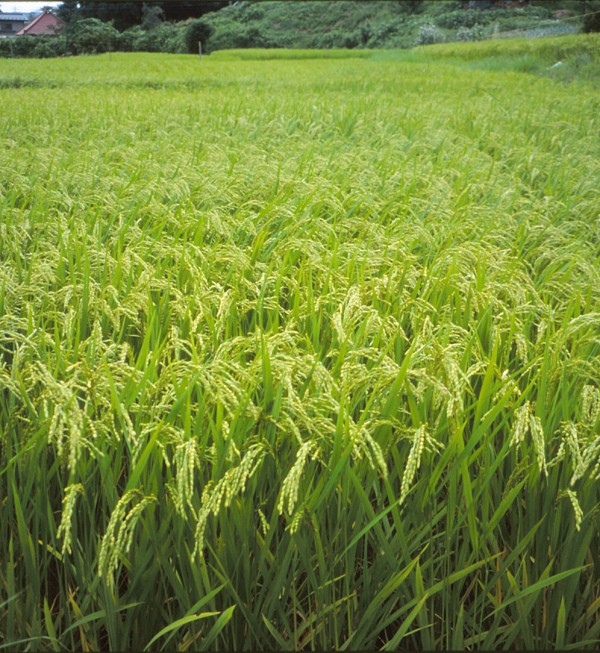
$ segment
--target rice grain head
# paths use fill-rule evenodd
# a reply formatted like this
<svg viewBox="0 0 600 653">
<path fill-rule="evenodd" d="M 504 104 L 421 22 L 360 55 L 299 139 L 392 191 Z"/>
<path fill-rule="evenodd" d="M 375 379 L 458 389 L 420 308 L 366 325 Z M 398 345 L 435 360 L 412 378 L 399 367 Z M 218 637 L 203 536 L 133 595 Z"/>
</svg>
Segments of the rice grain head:
<svg viewBox="0 0 600 653">
<path fill-rule="evenodd" d="M 413 437 L 413 443 L 408 458 L 402 481 L 399 501 L 399 505 L 402 505 L 409 491 L 415 476 L 419 468 L 422 454 L 424 449 L 428 431 L 426 423 L 418 428 Z"/>
<path fill-rule="evenodd" d="M 560 492 L 557 498 L 559 500 L 564 498 L 568 498 L 573 508 L 575 519 L 575 527 L 577 531 L 580 531 L 581 525 L 583 518 L 583 512 L 576 494 L 573 490 L 567 489 Z"/>
<path fill-rule="evenodd" d="M 127 556 L 132 543 L 135 527 L 144 509 L 149 505 L 157 501 L 154 495 L 144 496 L 140 490 L 133 489 L 125 492 L 116 505 L 112 513 L 104 536 L 101 543 L 98 560 L 98 574 L 109 586 L 114 587 L 114 573 L 118 566 L 120 556 Z M 138 500 L 132 507 L 128 509 L 128 503 Z"/>
<path fill-rule="evenodd" d="M 77 497 L 84 494 L 84 489 L 83 485 L 79 483 L 69 485 L 66 489 L 62 505 L 62 513 L 61 522 L 57 530 L 57 538 L 62 540 L 61 553 L 63 556 L 71 553 L 72 524 L 73 514 L 75 508 Z"/>
</svg>

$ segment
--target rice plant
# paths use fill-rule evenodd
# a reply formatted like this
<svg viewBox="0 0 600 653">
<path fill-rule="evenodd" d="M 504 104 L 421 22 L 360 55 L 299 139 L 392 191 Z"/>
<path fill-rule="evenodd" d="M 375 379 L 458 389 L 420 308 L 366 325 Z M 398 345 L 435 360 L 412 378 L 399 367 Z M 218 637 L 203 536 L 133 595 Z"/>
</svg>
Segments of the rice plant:
<svg viewBox="0 0 600 653">
<path fill-rule="evenodd" d="M 115 54 L 55 61 L 10 61 L 2 64 L 2 93 L 0 172 L 0 646 L 9 650 L 597 649 L 600 639 L 599 494 L 600 480 L 600 151 L 597 91 L 522 74 L 459 69 L 438 63 L 368 59 L 234 60 L 180 56 Z"/>
</svg>

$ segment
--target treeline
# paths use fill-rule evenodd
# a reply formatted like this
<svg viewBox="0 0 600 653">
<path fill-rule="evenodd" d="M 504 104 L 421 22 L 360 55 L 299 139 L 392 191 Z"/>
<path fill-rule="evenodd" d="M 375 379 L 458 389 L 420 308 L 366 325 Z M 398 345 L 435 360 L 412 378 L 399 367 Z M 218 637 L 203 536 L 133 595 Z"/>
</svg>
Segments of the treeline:
<svg viewBox="0 0 600 653">
<path fill-rule="evenodd" d="M 217 1 L 205 0 L 199 1 L 182 0 L 162 2 L 95 2 L 71 0 L 66 0 L 58 9 L 56 13 L 64 22 L 69 24 L 80 19 L 95 18 L 105 22 L 111 22 L 118 31 L 122 32 L 136 26 L 140 26 L 145 29 L 151 29 L 155 27 L 161 22 L 177 22 L 201 17 L 206 14 L 216 11 L 232 4 L 232 1 Z"/>
<path fill-rule="evenodd" d="M 200 41 L 204 52 L 237 48 L 410 48 L 417 45 L 455 41 L 482 40 L 525 29 L 537 36 L 600 30 L 600 0 L 530 0 L 506 2 L 499 0 L 394 0 L 358 2 L 352 0 L 287 2 L 280 1 L 206 2 L 78 2 L 70 0 L 58 7 L 57 14 L 66 25 L 59 35 L 0 39 L 0 56 L 45 57 L 99 53 L 111 51 L 139 51 L 177 53 L 197 53 Z"/>
<path fill-rule="evenodd" d="M 111 51 L 139 51 L 177 53 L 197 52 L 199 40 L 207 49 L 209 36 L 214 29 L 201 17 L 230 5 L 232 1 L 174 2 L 89 2 L 68 0 L 58 7 L 55 13 L 66 24 L 58 35 L 0 39 L 0 56 L 31 57 L 48 57 L 103 53 Z"/>
<path fill-rule="evenodd" d="M 345 1 L 327 2 L 305 0 L 301 2 L 277 2 L 273 1 L 243 2 L 225 8 L 206 17 L 213 28 L 208 47 L 213 50 L 240 48 L 410 48 L 418 45 L 458 41 L 475 41 L 535 30 L 535 35 L 555 35 L 593 30 L 592 20 L 600 14 L 600 0 L 370 0 L 366 2 Z"/>
<path fill-rule="evenodd" d="M 115 51 L 135 52 L 198 53 L 198 42 L 202 42 L 206 51 L 208 40 L 213 28 L 203 19 L 192 19 L 183 24 L 159 21 L 151 26 L 140 24 L 120 32 L 111 22 L 92 17 L 78 19 L 66 24 L 59 34 L 48 36 L 23 37 L 0 39 L 0 56 L 25 57 L 34 57 L 41 58 L 87 54 L 96 54 Z"/>
</svg>

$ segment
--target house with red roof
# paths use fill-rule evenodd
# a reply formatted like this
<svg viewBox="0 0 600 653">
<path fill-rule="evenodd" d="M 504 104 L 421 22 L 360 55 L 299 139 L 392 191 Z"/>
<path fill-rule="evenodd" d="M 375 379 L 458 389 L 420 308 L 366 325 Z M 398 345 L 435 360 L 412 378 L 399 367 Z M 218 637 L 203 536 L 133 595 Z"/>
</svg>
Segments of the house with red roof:
<svg viewBox="0 0 600 653">
<path fill-rule="evenodd" d="M 54 15 L 49 7 L 44 7 L 41 14 L 35 18 L 16 33 L 16 36 L 33 35 L 55 35 L 61 30 L 64 24 L 58 17 Z"/>
</svg>

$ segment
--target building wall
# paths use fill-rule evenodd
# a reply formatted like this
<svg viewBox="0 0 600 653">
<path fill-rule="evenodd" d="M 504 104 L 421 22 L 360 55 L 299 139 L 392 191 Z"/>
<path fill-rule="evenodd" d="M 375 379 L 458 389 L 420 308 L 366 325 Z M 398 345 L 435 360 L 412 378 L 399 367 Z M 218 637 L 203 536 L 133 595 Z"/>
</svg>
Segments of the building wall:
<svg viewBox="0 0 600 653">
<path fill-rule="evenodd" d="M 15 36 L 17 32 L 25 26 L 28 21 L 27 17 L 20 14 L 15 15 L 0 12 L 0 37 L 6 37 Z"/>
</svg>

